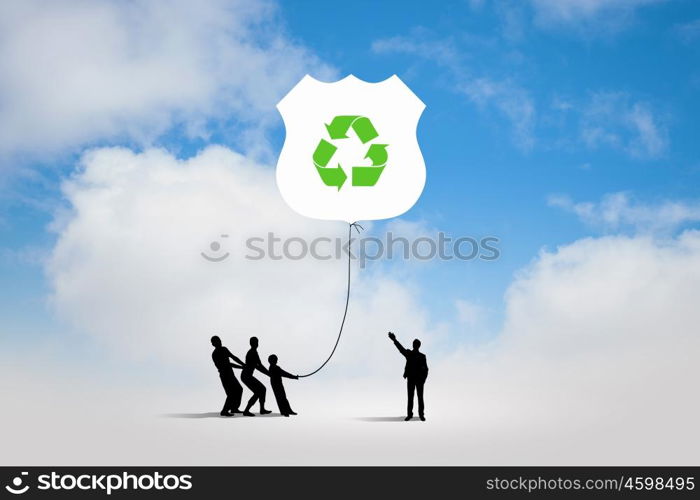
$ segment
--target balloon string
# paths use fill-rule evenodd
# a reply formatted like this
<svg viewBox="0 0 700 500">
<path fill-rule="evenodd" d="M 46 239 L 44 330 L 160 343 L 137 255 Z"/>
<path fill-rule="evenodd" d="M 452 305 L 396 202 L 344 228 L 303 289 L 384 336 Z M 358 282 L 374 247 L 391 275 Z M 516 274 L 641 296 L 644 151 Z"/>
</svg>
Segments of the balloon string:
<svg viewBox="0 0 700 500">
<path fill-rule="evenodd" d="M 299 378 L 308 377 L 317 373 L 328 363 L 333 356 L 337 348 L 342 335 L 343 330 L 348 310 L 350 294 L 351 280 L 351 254 L 350 250 L 351 246 L 351 238 L 353 226 L 359 234 L 361 229 L 364 230 L 362 226 L 356 222 L 349 224 L 348 233 L 348 247 L 347 278 L 347 286 L 345 306 L 343 315 L 338 335 L 334 346 L 329 356 L 316 370 L 304 375 L 298 375 Z"/>
</svg>

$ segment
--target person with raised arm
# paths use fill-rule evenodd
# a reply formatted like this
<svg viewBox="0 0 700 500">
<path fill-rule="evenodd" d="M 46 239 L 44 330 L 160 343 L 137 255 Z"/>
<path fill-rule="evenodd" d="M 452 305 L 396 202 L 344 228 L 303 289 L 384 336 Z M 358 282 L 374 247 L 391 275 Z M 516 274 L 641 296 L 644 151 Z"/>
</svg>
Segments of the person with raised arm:
<svg viewBox="0 0 700 500">
<path fill-rule="evenodd" d="M 387 334 L 396 347 L 406 360 L 403 377 L 407 380 L 407 415 L 405 419 L 407 421 L 412 420 L 413 414 L 414 392 L 418 395 L 418 407 L 419 417 L 421 421 L 425 421 L 423 396 L 424 392 L 424 387 L 428 374 L 427 360 L 425 354 L 419 351 L 421 344 L 420 339 L 414 339 L 413 344 L 413 349 L 409 350 L 403 347 L 396 337 L 394 333 L 390 332 Z"/>
</svg>

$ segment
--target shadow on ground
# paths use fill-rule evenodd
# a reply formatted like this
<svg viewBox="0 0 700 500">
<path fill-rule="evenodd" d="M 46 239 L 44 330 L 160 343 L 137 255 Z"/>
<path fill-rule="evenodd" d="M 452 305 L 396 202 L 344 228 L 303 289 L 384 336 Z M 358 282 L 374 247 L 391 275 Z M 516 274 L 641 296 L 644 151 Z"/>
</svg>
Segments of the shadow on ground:
<svg viewBox="0 0 700 500">
<path fill-rule="evenodd" d="M 358 417 L 354 419 L 357 420 L 367 422 L 403 422 L 405 418 L 404 416 L 372 416 L 368 417 Z M 420 420 L 415 418 L 412 420 Z"/>
<path fill-rule="evenodd" d="M 233 417 L 223 417 L 217 412 L 205 412 L 201 413 L 174 413 L 164 414 L 160 416 L 168 418 L 192 419 L 215 418 L 240 419 L 243 418 L 247 419 L 252 417 L 246 417 L 238 414 Z M 278 413 L 273 413 L 266 415 L 262 415 L 256 414 L 255 418 L 259 418 L 282 417 L 282 415 Z"/>
</svg>

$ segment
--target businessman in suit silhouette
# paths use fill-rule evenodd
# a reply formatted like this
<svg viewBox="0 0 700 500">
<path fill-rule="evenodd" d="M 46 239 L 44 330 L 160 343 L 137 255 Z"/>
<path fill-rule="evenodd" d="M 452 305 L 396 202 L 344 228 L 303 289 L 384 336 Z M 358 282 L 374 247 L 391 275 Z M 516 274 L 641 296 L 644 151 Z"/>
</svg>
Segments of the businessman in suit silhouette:
<svg viewBox="0 0 700 500">
<path fill-rule="evenodd" d="M 227 396 L 223 408 L 221 412 L 221 416 L 232 416 L 236 413 L 240 413 L 239 406 L 241 402 L 242 394 L 242 388 L 235 376 L 233 368 L 243 368 L 244 363 L 238 358 L 230 352 L 228 348 L 222 346 L 222 340 L 217 336 L 212 336 L 211 343 L 215 348 L 212 354 L 212 358 L 215 365 L 218 370 L 221 381 Z M 229 358 L 236 362 L 237 363 L 230 363 Z"/>
<path fill-rule="evenodd" d="M 418 395 L 418 409 L 420 420 L 425 422 L 424 409 L 424 402 L 423 398 L 424 386 L 428 373 L 428 368 L 425 354 L 421 353 L 419 350 L 421 343 L 417 338 L 413 342 L 413 350 L 406 350 L 398 341 L 393 333 L 389 332 L 389 337 L 402 355 L 406 358 L 406 362 L 403 376 L 407 382 L 407 396 L 408 396 L 406 421 L 412 420 L 413 413 L 414 391 Z"/>
</svg>

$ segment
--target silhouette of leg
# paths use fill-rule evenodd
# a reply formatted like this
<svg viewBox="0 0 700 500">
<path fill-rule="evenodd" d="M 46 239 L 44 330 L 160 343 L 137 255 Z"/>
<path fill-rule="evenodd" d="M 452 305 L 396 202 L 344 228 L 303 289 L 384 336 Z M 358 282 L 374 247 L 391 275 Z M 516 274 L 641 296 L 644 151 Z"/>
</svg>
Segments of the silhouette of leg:
<svg viewBox="0 0 700 500">
<path fill-rule="evenodd" d="M 226 397 L 221 413 L 222 416 L 227 416 L 229 412 L 229 407 L 231 403 L 231 398 L 229 394 L 229 392 L 224 380 L 222 378 L 222 384 L 226 393 Z"/>
<path fill-rule="evenodd" d="M 221 411 L 221 416 L 230 416 L 230 412 L 232 413 L 238 410 L 238 406 L 240 403 L 240 395 L 242 392 L 242 388 L 235 378 L 232 373 L 230 374 L 220 374 L 221 381 L 227 396 L 223 407 Z"/>
<path fill-rule="evenodd" d="M 245 375 L 240 378 L 246 386 L 253 393 L 247 404 L 245 409 L 243 413 L 246 416 L 253 416 L 255 415 L 249 411 L 256 402 L 257 402 L 258 398 L 258 388 L 256 384 L 257 380 L 253 377 L 245 376 Z"/>
<path fill-rule="evenodd" d="M 232 404 L 231 396 L 227 396 L 223 407 L 220 413 L 221 416 L 232 416 L 232 414 L 229 409 L 231 404 Z"/>
<path fill-rule="evenodd" d="M 285 396 L 283 403 L 283 405 L 285 413 L 293 415 L 296 415 L 296 413 L 292 410 L 290 405 L 286 397 Z"/>
<path fill-rule="evenodd" d="M 418 398 L 418 410 L 420 419 L 423 421 L 425 420 L 424 413 L 424 401 L 423 397 L 424 389 L 424 382 L 420 382 L 416 384 L 416 390 Z"/>
<path fill-rule="evenodd" d="M 230 411 L 233 413 L 240 412 L 239 408 L 241 403 L 243 390 L 241 385 L 237 383 L 233 389 L 234 392 L 233 397 L 233 401 L 231 402 Z"/>
<path fill-rule="evenodd" d="M 244 415 L 248 416 L 252 416 L 253 415 L 250 411 L 250 410 L 255 403 L 256 403 L 258 399 L 258 395 L 254 392 L 253 394 L 249 400 L 244 411 Z"/>
<path fill-rule="evenodd" d="M 270 410 L 266 410 L 264 407 L 266 394 L 266 389 L 263 384 L 259 382 L 260 386 L 259 387 L 259 393 L 258 397 L 260 402 L 260 414 L 270 414 L 271 412 Z"/>
<path fill-rule="evenodd" d="M 266 388 L 260 381 L 253 377 L 246 377 L 243 381 L 253 394 L 248 403 L 245 410 L 244 415 L 249 416 L 253 414 L 249 411 L 257 401 L 260 401 L 260 414 L 267 414 L 271 413 L 270 411 L 265 409 L 264 406 L 266 392 Z"/>
<path fill-rule="evenodd" d="M 283 400 L 280 405 L 278 402 L 278 406 L 280 407 L 280 411 L 281 413 L 285 413 L 289 415 L 296 415 L 296 413 L 292 410 L 290 405 L 286 397 L 285 396 Z"/>
<path fill-rule="evenodd" d="M 240 412 L 239 408 L 241 401 L 243 391 L 242 387 L 238 381 L 233 374 L 227 380 L 229 399 L 230 401 L 228 409 L 232 413 Z"/>
<path fill-rule="evenodd" d="M 411 379 L 407 379 L 407 415 L 406 420 L 410 420 L 413 415 L 413 407 L 414 395 L 415 383 Z"/>
<path fill-rule="evenodd" d="M 296 415 L 291 408 L 286 396 L 286 393 L 283 386 L 272 384 L 273 393 L 275 397 L 278 408 L 281 415 L 288 416 L 293 414 Z"/>
</svg>

